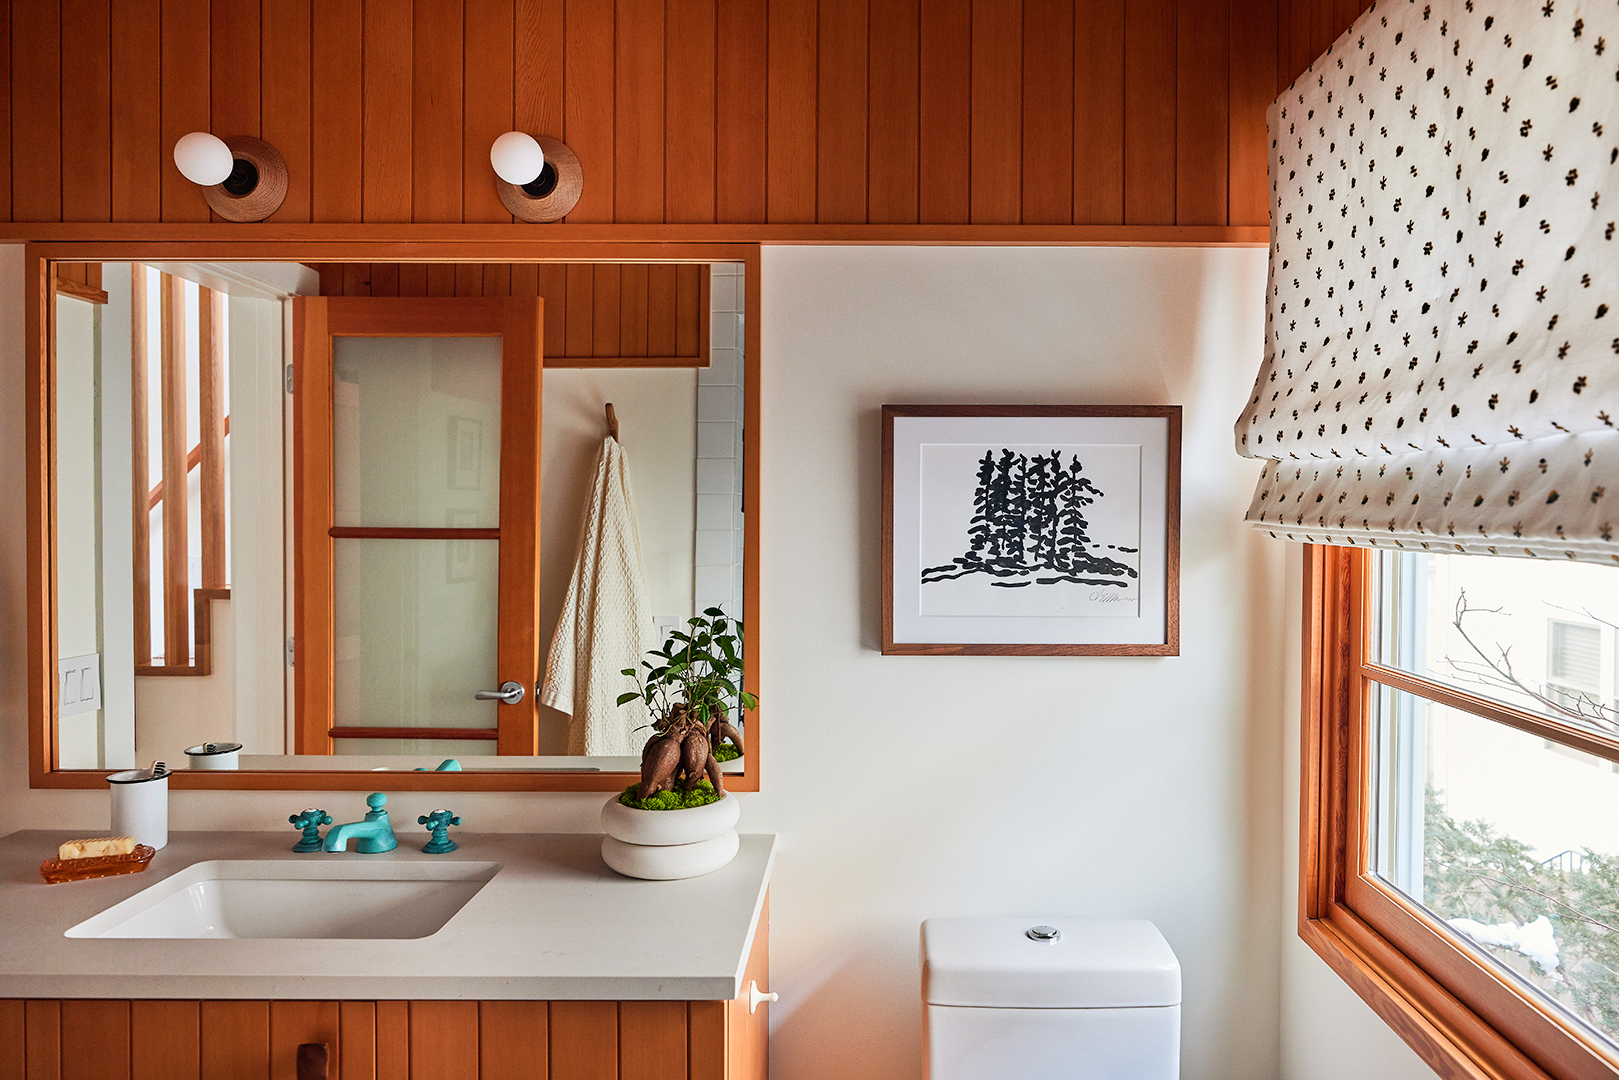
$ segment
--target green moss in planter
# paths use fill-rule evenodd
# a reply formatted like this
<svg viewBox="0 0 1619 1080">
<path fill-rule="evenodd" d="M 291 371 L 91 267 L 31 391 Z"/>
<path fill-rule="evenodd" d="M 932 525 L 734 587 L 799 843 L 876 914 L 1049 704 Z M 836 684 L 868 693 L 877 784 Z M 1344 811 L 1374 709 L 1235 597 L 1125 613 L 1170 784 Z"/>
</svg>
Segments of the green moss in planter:
<svg viewBox="0 0 1619 1080">
<path fill-rule="evenodd" d="M 673 810 L 697 807 L 719 801 L 721 797 L 714 789 L 710 781 L 703 779 L 698 782 L 688 794 L 675 790 L 669 790 L 657 793 L 642 801 L 634 797 L 639 784 L 631 784 L 618 799 L 622 804 L 635 809 L 648 810 Z"/>
<path fill-rule="evenodd" d="M 713 749 L 713 755 L 717 761 L 722 763 L 738 759 L 743 756 L 734 744 L 727 742 Z"/>
</svg>

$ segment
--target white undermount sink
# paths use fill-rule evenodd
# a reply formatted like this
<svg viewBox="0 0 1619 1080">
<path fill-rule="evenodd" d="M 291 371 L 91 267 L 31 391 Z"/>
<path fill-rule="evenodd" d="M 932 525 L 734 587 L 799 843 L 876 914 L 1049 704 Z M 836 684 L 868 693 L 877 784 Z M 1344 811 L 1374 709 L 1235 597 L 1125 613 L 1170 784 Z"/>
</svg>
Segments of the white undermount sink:
<svg viewBox="0 0 1619 1080">
<path fill-rule="evenodd" d="M 500 869 L 498 862 L 354 862 L 353 857 L 324 859 L 316 853 L 306 862 L 259 860 L 217 860 L 198 863 L 66 930 L 65 937 L 79 938 L 409 939 L 430 936 L 443 927 Z"/>
</svg>

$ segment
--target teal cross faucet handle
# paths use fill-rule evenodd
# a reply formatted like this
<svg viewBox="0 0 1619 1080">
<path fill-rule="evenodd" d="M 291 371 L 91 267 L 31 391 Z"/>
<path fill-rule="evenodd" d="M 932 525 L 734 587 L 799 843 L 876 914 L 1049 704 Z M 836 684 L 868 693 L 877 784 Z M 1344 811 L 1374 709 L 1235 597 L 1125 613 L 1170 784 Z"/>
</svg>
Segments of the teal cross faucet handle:
<svg viewBox="0 0 1619 1080">
<path fill-rule="evenodd" d="M 423 849 L 424 853 L 433 854 L 446 853 L 454 850 L 459 846 L 448 838 L 447 830 L 450 825 L 460 826 L 461 819 L 445 809 L 439 809 L 418 818 L 418 823 L 427 827 L 433 835 Z"/>
<path fill-rule="evenodd" d="M 331 824 L 333 819 L 325 811 L 315 808 L 307 808 L 301 812 L 290 816 L 289 823 L 303 831 L 303 836 L 292 850 L 299 853 L 306 853 L 322 850 L 322 839 L 319 832 L 320 826 Z"/>
</svg>

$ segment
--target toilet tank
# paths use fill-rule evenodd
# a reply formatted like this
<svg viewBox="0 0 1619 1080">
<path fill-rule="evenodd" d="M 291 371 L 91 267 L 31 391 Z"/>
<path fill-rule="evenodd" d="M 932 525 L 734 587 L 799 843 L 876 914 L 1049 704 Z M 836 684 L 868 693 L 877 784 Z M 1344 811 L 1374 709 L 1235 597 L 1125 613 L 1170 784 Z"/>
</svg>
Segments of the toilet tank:
<svg viewBox="0 0 1619 1080">
<path fill-rule="evenodd" d="M 1178 960 L 1155 925 L 1145 920 L 968 918 L 926 920 L 921 927 L 927 1080 L 1025 1080 L 1039 1077 L 1072 1080 L 1174 1080 L 1178 1078 L 1181 986 Z"/>
</svg>

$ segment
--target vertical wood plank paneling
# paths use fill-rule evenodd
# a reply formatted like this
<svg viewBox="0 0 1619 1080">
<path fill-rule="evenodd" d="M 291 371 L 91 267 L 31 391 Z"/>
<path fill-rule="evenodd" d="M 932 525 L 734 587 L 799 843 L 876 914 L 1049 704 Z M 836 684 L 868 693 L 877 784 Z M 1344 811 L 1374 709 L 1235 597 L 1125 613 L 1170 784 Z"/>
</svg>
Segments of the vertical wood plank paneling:
<svg viewBox="0 0 1619 1080">
<path fill-rule="evenodd" d="M 1306 67 L 1328 49 L 1339 32 L 1337 21 L 1337 6 L 1334 0 L 1314 0 L 1310 8 L 1310 33 L 1305 60 Z"/>
<path fill-rule="evenodd" d="M 688 1048 L 687 1003 L 682 1001 L 624 1001 L 619 1003 L 619 1080 L 687 1080 Z"/>
<path fill-rule="evenodd" d="M 1022 221 L 1027 224 L 1069 224 L 1073 219 L 1074 183 L 1074 8 L 1072 0 L 1026 0 L 1024 13 L 1022 171 Z"/>
<path fill-rule="evenodd" d="M 664 148 L 665 132 L 664 67 L 664 0 L 616 0 L 614 139 L 614 221 L 648 223 L 664 221 Z"/>
<path fill-rule="evenodd" d="M 818 6 L 816 0 L 777 0 L 769 5 L 767 93 L 767 219 L 773 223 L 806 223 L 815 221 L 817 165 L 817 64 Z"/>
<path fill-rule="evenodd" d="M 225 398 L 224 358 L 226 329 L 225 294 L 199 287 L 199 380 L 198 403 L 200 433 L 198 452 L 202 588 L 228 588 L 227 571 L 225 424 L 229 406 Z"/>
<path fill-rule="evenodd" d="M 462 196 L 464 120 L 462 90 L 464 76 L 463 37 L 463 8 L 461 0 L 431 0 L 416 4 L 414 11 L 414 63 L 412 83 L 412 220 L 420 222 L 459 222 L 462 215 Z M 433 295 L 434 267 L 429 267 L 429 293 Z"/>
<path fill-rule="evenodd" d="M 160 10 L 158 0 L 121 0 L 111 6 L 111 85 L 118 87 L 118 93 L 111 96 L 111 211 L 113 221 L 155 221 L 161 219 L 161 179 L 162 173 L 160 67 Z"/>
<path fill-rule="evenodd" d="M 693 1001 L 688 1003 L 688 1080 L 727 1080 L 727 1003 L 722 1001 Z"/>
<path fill-rule="evenodd" d="M 570 356 L 591 356 L 594 350 L 594 267 L 584 264 L 565 264 L 566 336 L 563 353 Z"/>
<path fill-rule="evenodd" d="M 311 220 L 311 88 L 313 77 L 311 66 L 311 0 L 275 0 L 262 10 L 262 50 L 271 62 L 261 64 L 261 136 L 278 148 L 288 165 L 288 188 L 285 200 L 269 220 L 279 222 L 306 222 Z M 358 125 L 350 123 L 349 137 L 358 143 Z"/>
<path fill-rule="evenodd" d="M 300 1045 L 306 1043 L 325 1044 L 328 1052 L 329 1074 L 335 1080 L 353 1080 L 345 1062 L 339 1071 L 339 1004 L 333 1001 L 273 1001 L 270 1006 L 269 1063 L 271 1080 L 299 1080 L 297 1069 L 297 1052 Z"/>
<path fill-rule="evenodd" d="M 1075 224 L 1121 224 L 1124 219 L 1124 0 L 1075 0 L 1074 167 L 1073 220 Z"/>
<path fill-rule="evenodd" d="M 411 1080 L 410 1067 L 410 1038 L 409 1003 L 404 1001 L 378 1001 L 375 1006 L 376 1038 L 376 1080 Z M 352 1080 L 345 1076 L 339 1080 Z"/>
<path fill-rule="evenodd" d="M 695 356 L 699 354 L 700 343 L 704 338 L 700 324 L 708 318 L 707 313 L 700 307 L 704 292 L 702 280 L 708 273 L 708 267 L 688 264 L 676 267 L 676 342 L 674 356 Z M 709 357 L 704 356 L 701 361 L 706 365 Z"/>
<path fill-rule="evenodd" d="M 211 214 L 200 189 L 182 176 L 173 162 L 172 147 L 187 132 L 210 129 L 210 0 L 161 0 L 161 112 L 162 220 L 166 222 L 208 221 Z"/>
<path fill-rule="evenodd" d="M 1223 225 L 1227 223 L 1229 112 L 1230 0 L 1203 0 L 1194 4 L 1179 4 L 1177 17 L 1176 194 L 1176 223 L 1184 225 Z"/>
<path fill-rule="evenodd" d="M 375 90 L 374 71 L 363 71 L 367 28 L 363 0 L 315 0 L 311 9 L 310 146 L 311 161 L 310 200 L 312 219 L 325 222 L 359 222 L 365 212 L 364 160 L 377 134 L 365 122 L 367 93 Z M 409 111 L 403 102 L 397 102 L 392 116 Z"/>
<path fill-rule="evenodd" d="M 1276 92 L 1277 4 L 1272 0 L 1231 0 L 1231 14 L 1229 87 L 1230 91 L 1228 200 L 1230 225 L 1265 225 L 1268 220 L 1268 150 L 1266 111 Z"/>
<path fill-rule="evenodd" d="M 412 1001 L 409 1010 L 410 1036 L 410 1070 L 413 1078 L 432 1078 L 436 1080 L 479 1080 L 479 1004 L 474 1001 Z"/>
<path fill-rule="evenodd" d="M 452 297 L 456 295 L 456 280 L 457 272 L 455 264 L 434 263 L 426 265 L 426 295 L 434 297 Z"/>
<path fill-rule="evenodd" d="M 27 1080 L 57 1080 L 62 1076 L 60 1051 L 61 1033 L 60 1002 L 53 1000 L 28 1000 L 25 1004 L 25 1072 Z"/>
<path fill-rule="evenodd" d="M 479 1052 L 480 1080 L 548 1080 L 548 1004 L 543 1001 L 515 1001 L 486 1001 L 479 1004 Z"/>
<path fill-rule="evenodd" d="M 665 126 L 664 131 L 664 220 L 675 223 L 702 223 L 715 221 L 716 115 L 716 0 L 673 0 L 664 7 Z"/>
<path fill-rule="evenodd" d="M 869 108 L 867 218 L 871 223 L 916 223 L 919 219 L 918 186 L 919 170 L 919 75 L 920 25 L 919 0 L 871 0 L 869 22 Z"/>
<path fill-rule="evenodd" d="M 598 264 L 593 267 L 593 332 L 591 356 L 620 356 L 622 266 L 615 264 Z"/>
<path fill-rule="evenodd" d="M 60 8 L 56 0 L 13 0 L 11 51 L 11 97 L 13 112 L 11 156 L 13 167 L 13 217 L 19 221 L 60 221 L 62 215 L 60 45 Z"/>
<path fill-rule="evenodd" d="M 585 185 L 578 203 L 566 219 L 571 222 L 607 222 L 614 218 L 615 167 L 614 156 L 615 83 L 614 79 L 615 45 L 613 0 L 571 0 L 565 5 L 564 104 L 564 140 L 579 157 Z"/>
<path fill-rule="evenodd" d="M 620 302 L 621 321 L 620 338 L 620 356 L 648 356 L 648 268 L 646 264 L 627 264 L 622 267 Z"/>
<path fill-rule="evenodd" d="M 131 1080 L 200 1080 L 201 1064 L 200 1003 L 195 1001 L 136 1000 L 131 1002 Z"/>
<path fill-rule="evenodd" d="M 128 1080 L 131 1076 L 131 1002 L 124 1000 L 93 1000 L 71 999 L 62 1001 L 60 1006 L 62 1027 L 67 1034 L 61 1045 L 61 1069 L 64 1080 Z"/>
<path fill-rule="evenodd" d="M 413 86 L 413 5 L 399 0 L 363 0 L 363 221 L 411 221 L 415 185 L 422 181 L 413 175 L 412 139 L 415 102 Z"/>
<path fill-rule="evenodd" d="M 12 139 L 11 52 L 10 46 L 12 25 L 11 0 L 0 0 L 0 221 L 12 221 L 12 179 L 13 175 L 11 155 Z"/>
<path fill-rule="evenodd" d="M 399 281 L 399 296 L 427 296 L 427 264 L 416 264 L 400 264 L 398 269 Z"/>
<path fill-rule="evenodd" d="M 261 4 L 255 0 L 211 0 L 210 27 L 211 131 L 221 137 L 244 135 L 259 137 L 261 133 Z"/>
<path fill-rule="evenodd" d="M 1020 0 L 972 0 L 971 115 L 971 221 L 975 224 L 1018 223 L 1021 214 L 1022 110 L 1022 5 Z"/>
<path fill-rule="evenodd" d="M 563 138 L 564 21 L 563 5 L 549 0 L 514 0 L 514 128 L 531 133 Z"/>
<path fill-rule="evenodd" d="M 371 265 L 370 296 L 400 296 L 400 268 L 398 264 L 386 263 L 380 263 Z"/>
<path fill-rule="evenodd" d="M 186 419 L 187 403 L 185 303 L 183 281 L 162 273 L 160 308 L 161 327 L 160 370 L 161 455 L 163 497 L 161 503 L 164 625 L 164 664 L 170 666 L 188 665 L 191 657 L 188 525 Z"/>
<path fill-rule="evenodd" d="M 767 54 L 768 44 L 767 5 L 752 0 L 716 0 L 716 112 L 715 141 L 716 217 L 720 222 L 757 223 L 767 220 Z"/>
<path fill-rule="evenodd" d="M 972 64 L 972 0 L 930 0 L 921 5 L 919 63 L 919 194 L 920 220 L 925 223 L 956 224 L 968 222 L 970 212 L 971 84 L 967 76 Z"/>
<path fill-rule="evenodd" d="M 536 295 L 546 299 L 543 313 L 544 327 L 543 356 L 560 356 L 565 354 L 571 309 L 568 298 L 569 274 L 565 264 L 555 263 L 514 267 L 513 295 Z M 523 271 L 519 289 L 519 271 Z M 531 279 L 533 283 L 532 288 L 527 284 Z"/>
<path fill-rule="evenodd" d="M 111 170 L 110 13 L 108 0 L 62 0 L 62 19 L 72 30 L 62 37 L 62 67 L 68 74 L 61 98 L 63 129 L 71 134 L 62 145 L 62 217 L 68 221 L 111 221 Z"/>
<path fill-rule="evenodd" d="M 869 106 L 868 80 L 869 16 L 866 0 L 819 0 L 816 154 L 816 220 L 823 223 L 865 223 L 867 212 L 867 141 Z"/>
<path fill-rule="evenodd" d="M 270 1003 L 266 1001 L 233 1000 L 229 1001 L 202 1001 L 200 1009 L 201 1052 L 201 1080 L 268 1080 L 270 1056 Z"/>
<path fill-rule="evenodd" d="M 1174 0 L 1125 0 L 1126 44 L 1124 78 L 1125 224 L 1174 224 L 1176 205 L 1176 8 Z"/>
<path fill-rule="evenodd" d="M 455 297 L 479 297 L 484 296 L 483 263 L 457 263 L 452 266 L 455 279 Z"/>
<path fill-rule="evenodd" d="M 25 1007 L 23 999 L 0 999 L 0 1080 L 25 1080 L 25 1051 L 26 1041 Z"/>
<path fill-rule="evenodd" d="M 486 297 L 503 297 L 512 295 L 510 287 L 511 265 L 506 263 L 494 264 L 483 264 L 483 286 L 482 295 Z"/>
<path fill-rule="evenodd" d="M 677 269 L 674 265 L 653 265 L 648 268 L 648 335 L 647 354 L 651 356 L 676 356 L 677 331 L 676 326 Z"/>
<path fill-rule="evenodd" d="M 370 279 L 371 264 L 362 264 L 348 263 L 342 265 L 342 283 L 341 296 L 371 296 Z"/>
<path fill-rule="evenodd" d="M 549 1004 L 549 1030 L 550 1076 L 559 1080 L 617 1080 L 618 1019 L 616 1001 L 554 1001 Z"/>
<path fill-rule="evenodd" d="M 491 145 L 498 136 L 513 129 L 514 0 L 465 0 L 465 42 L 464 143 L 462 155 L 462 221 L 511 222 L 511 216 L 499 200 L 489 156 Z"/>
<path fill-rule="evenodd" d="M 378 1048 L 377 1003 L 366 1001 L 343 1001 L 338 1007 L 339 1040 L 341 1057 L 339 1070 L 332 1080 L 378 1080 Z"/>
</svg>

